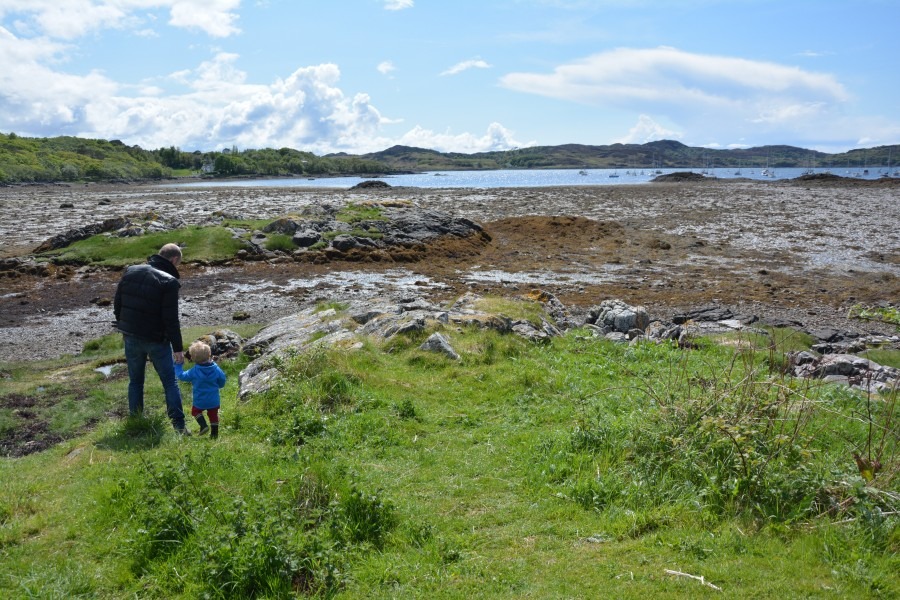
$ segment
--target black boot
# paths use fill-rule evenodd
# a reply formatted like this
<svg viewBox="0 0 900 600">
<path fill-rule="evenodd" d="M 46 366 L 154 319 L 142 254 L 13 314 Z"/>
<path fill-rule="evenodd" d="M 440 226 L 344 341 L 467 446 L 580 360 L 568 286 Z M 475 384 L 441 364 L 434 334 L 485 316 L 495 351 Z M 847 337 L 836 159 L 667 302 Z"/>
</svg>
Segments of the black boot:
<svg viewBox="0 0 900 600">
<path fill-rule="evenodd" d="M 219 425 L 216 421 L 216 423 L 211 423 L 211 438 L 214 439 L 218 439 Z"/>
<path fill-rule="evenodd" d="M 198 435 L 203 435 L 209 432 L 209 428 L 203 415 L 201 414 L 195 417 L 197 422 L 200 427 L 200 432 L 199 430 Z"/>
</svg>

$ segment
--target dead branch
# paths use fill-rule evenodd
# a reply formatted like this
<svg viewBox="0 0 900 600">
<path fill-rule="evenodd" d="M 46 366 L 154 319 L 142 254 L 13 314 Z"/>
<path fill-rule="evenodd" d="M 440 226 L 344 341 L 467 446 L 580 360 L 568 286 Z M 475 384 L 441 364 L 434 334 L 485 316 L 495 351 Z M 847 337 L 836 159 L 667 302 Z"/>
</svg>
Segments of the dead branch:
<svg viewBox="0 0 900 600">
<path fill-rule="evenodd" d="M 666 569 L 665 573 L 675 576 L 684 577 L 690 578 L 698 581 L 702 584 L 707 586 L 717 591 L 721 591 L 723 589 L 705 580 L 704 576 L 698 576 L 672 570 Z"/>
</svg>

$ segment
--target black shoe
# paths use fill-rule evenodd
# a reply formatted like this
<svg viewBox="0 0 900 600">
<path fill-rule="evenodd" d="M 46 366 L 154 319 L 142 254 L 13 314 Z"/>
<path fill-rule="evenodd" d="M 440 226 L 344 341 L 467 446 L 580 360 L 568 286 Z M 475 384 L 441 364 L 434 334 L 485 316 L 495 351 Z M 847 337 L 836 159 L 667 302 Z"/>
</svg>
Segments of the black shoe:
<svg viewBox="0 0 900 600">
<path fill-rule="evenodd" d="M 198 435 L 204 435 L 209 432 L 209 428 L 205 419 L 202 414 L 195 417 L 195 418 L 200 428 Z"/>
</svg>

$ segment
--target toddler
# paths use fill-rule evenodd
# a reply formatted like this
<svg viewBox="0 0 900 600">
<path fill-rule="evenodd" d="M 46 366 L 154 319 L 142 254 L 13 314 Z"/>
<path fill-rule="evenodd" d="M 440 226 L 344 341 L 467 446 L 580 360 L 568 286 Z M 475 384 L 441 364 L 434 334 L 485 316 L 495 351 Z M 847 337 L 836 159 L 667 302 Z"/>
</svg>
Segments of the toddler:
<svg viewBox="0 0 900 600">
<path fill-rule="evenodd" d="M 212 438 L 217 438 L 219 425 L 218 410 L 220 406 L 220 395 L 219 390 L 226 384 L 226 375 L 218 365 L 211 360 L 211 348 L 205 343 L 197 340 L 189 347 L 189 354 L 194 366 L 185 372 L 181 363 L 175 363 L 176 376 L 179 380 L 191 382 L 193 390 L 191 415 L 195 418 L 200 428 L 199 435 L 210 433 Z M 206 411 L 209 419 L 208 427 L 202 411 Z"/>
</svg>

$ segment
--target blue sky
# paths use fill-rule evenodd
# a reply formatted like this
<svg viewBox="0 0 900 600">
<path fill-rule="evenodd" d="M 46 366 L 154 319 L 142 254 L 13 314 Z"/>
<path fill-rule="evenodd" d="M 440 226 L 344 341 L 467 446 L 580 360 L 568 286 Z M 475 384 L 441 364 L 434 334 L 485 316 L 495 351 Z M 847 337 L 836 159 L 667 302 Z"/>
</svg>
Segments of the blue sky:
<svg viewBox="0 0 900 600">
<path fill-rule="evenodd" d="M 152 149 L 173 145 L 189 151 L 197 149 L 291 147 L 321 154 L 333 152 L 365 153 L 400 144 L 467 153 L 536 145 L 638 143 L 671 138 L 692 146 L 723 148 L 786 144 L 830 152 L 900 143 L 899 0 L 158 0 L 0 0 L 0 132 L 39 137 L 62 135 L 114 139 Z"/>
</svg>

